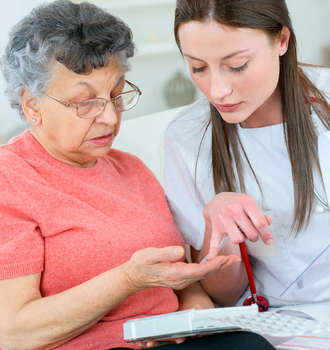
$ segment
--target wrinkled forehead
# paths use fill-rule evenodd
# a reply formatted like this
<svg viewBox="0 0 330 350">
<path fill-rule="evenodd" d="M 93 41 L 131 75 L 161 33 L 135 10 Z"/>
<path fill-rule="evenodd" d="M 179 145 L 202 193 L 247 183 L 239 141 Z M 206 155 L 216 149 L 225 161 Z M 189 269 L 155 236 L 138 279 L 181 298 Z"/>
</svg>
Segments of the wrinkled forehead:
<svg viewBox="0 0 330 350">
<path fill-rule="evenodd" d="M 107 92 L 117 86 L 120 82 L 125 80 L 125 73 L 121 61 L 117 59 L 112 59 L 105 67 L 93 69 L 92 71 L 86 74 L 79 74 L 67 68 L 62 63 L 56 62 L 53 64 L 52 75 L 52 80 L 50 85 L 50 89 L 62 90 L 66 92 L 80 90 L 87 90 L 96 93 Z"/>
</svg>

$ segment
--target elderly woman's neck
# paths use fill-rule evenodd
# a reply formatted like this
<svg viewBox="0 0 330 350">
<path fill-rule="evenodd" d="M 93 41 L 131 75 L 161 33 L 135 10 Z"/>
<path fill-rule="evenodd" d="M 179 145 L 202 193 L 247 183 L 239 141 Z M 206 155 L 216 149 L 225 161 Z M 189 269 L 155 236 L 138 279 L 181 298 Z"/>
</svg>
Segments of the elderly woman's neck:
<svg viewBox="0 0 330 350">
<path fill-rule="evenodd" d="M 38 142 L 45 150 L 50 156 L 59 161 L 69 165 L 81 168 L 90 168 L 92 167 L 96 164 L 97 158 L 87 159 L 83 157 L 79 158 L 77 157 L 73 158 L 69 158 L 58 150 L 54 151 L 54 147 L 48 144 L 50 142 L 46 139 L 48 138 L 43 138 L 41 133 L 38 131 L 38 127 L 32 126 L 29 130 L 29 132 Z"/>
</svg>

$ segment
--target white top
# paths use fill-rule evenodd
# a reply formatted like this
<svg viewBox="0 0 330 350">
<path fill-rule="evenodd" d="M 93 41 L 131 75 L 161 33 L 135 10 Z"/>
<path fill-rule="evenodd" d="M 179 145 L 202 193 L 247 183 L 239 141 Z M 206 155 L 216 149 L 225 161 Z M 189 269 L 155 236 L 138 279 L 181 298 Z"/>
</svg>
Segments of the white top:
<svg viewBox="0 0 330 350">
<path fill-rule="evenodd" d="M 329 211 L 320 212 L 314 211 L 307 230 L 295 236 L 291 229 L 294 204 L 291 166 L 284 138 L 283 124 L 249 129 L 238 126 L 238 133 L 249 160 L 263 191 L 263 197 L 250 169 L 243 156 L 244 177 L 247 193 L 253 197 L 263 212 L 273 218 L 273 223 L 270 228 L 274 236 L 274 245 L 267 246 L 261 242 L 255 243 L 247 242 L 247 248 L 254 274 L 257 291 L 266 296 L 271 306 L 278 306 L 299 304 L 330 300 L 330 273 L 320 281 L 291 294 L 287 294 L 280 298 L 281 294 L 301 273 L 330 243 L 330 216 Z M 198 250 L 202 249 L 204 234 L 204 222 L 202 210 L 215 194 L 213 184 L 211 162 L 211 126 L 205 131 L 205 124 L 209 119 L 209 101 L 204 96 L 178 115 L 169 127 L 165 139 L 165 189 L 174 220 L 184 238 L 186 243 Z M 313 68 L 308 70 L 312 80 L 330 96 L 330 69 Z M 315 174 L 315 188 L 322 198 L 326 198 L 320 178 Z M 315 113 L 311 114 L 319 134 L 326 131 Z M 251 292 L 248 289 L 239 303 Z M 199 158 L 196 172 L 196 159 L 199 151 Z M 204 134 L 204 139 L 200 149 L 198 148 Z M 315 198 L 315 205 L 322 205 Z"/>
<path fill-rule="evenodd" d="M 320 163 L 326 195 L 328 202 L 330 202 L 330 164 L 329 160 L 330 140 L 330 131 L 327 131 L 319 136 L 318 143 L 318 148 Z"/>
</svg>

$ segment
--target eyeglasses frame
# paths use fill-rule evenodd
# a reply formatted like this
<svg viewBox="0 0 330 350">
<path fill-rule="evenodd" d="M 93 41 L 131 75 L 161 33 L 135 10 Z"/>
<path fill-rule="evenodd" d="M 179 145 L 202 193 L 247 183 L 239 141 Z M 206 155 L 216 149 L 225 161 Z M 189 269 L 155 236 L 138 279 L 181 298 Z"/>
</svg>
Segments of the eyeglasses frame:
<svg viewBox="0 0 330 350">
<path fill-rule="evenodd" d="M 48 94 L 45 95 L 60 103 L 64 106 L 68 108 L 75 108 L 77 111 L 77 116 L 82 119 L 91 119 L 95 118 L 101 114 L 104 110 L 108 102 L 112 102 L 116 110 L 120 112 L 126 111 L 131 109 L 135 107 L 135 105 L 128 109 L 122 110 L 120 110 L 116 107 L 115 100 L 119 98 L 121 95 L 132 92 L 134 90 L 130 90 L 130 91 L 123 92 L 121 93 L 117 96 L 108 100 L 107 100 L 103 98 L 96 98 L 88 100 L 78 103 L 75 105 L 73 105 L 67 101 L 58 98 Z M 105 101 L 105 103 L 104 107 L 100 112 L 100 113 L 93 117 L 85 118 L 78 115 L 79 105 L 80 104 L 84 103 L 91 100 L 101 100 Z M 141 90 L 134 84 L 126 80 L 125 79 L 125 83 L 126 83 L 136 91 L 137 91 L 140 97 L 142 94 Z"/>
</svg>

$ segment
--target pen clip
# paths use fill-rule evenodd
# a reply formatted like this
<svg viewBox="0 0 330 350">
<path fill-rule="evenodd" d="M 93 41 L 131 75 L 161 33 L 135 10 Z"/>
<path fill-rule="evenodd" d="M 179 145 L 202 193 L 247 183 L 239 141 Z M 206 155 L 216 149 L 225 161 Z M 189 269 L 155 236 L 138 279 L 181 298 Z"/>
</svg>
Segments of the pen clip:
<svg viewBox="0 0 330 350">
<path fill-rule="evenodd" d="M 220 244 L 217 250 L 218 253 L 230 239 L 228 235 L 229 234 L 225 234 L 222 238 L 220 242 Z M 210 254 L 207 254 L 204 259 L 200 262 L 200 264 L 205 262 L 208 261 L 208 255 Z"/>
</svg>

